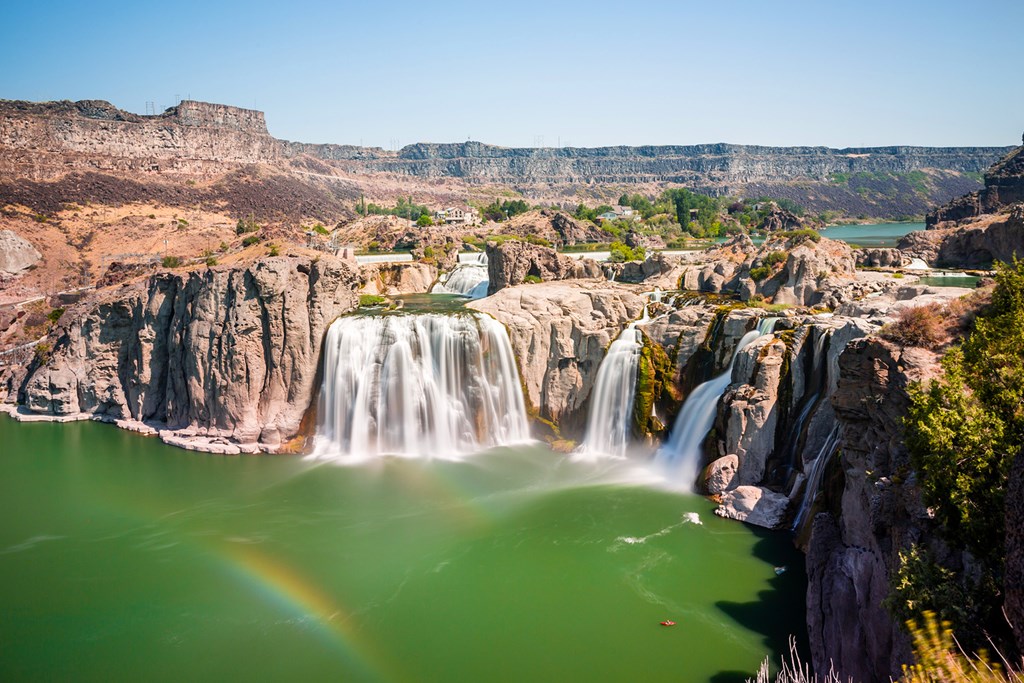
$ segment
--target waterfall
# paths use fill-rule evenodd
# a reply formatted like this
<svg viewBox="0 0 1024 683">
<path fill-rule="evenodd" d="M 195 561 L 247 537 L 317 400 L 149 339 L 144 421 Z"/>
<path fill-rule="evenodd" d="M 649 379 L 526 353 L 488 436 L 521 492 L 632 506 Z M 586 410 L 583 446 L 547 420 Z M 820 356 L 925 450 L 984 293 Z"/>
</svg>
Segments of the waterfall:
<svg viewBox="0 0 1024 683">
<path fill-rule="evenodd" d="M 511 346 L 503 325 L 483 314 L 450 316 L 422 313 L 418 315 L 355 316 L 341 318 L 330 326 L 324 346 L 324 378 L 320 398 L 318 435 L 314 458 L 355 460 L 383 453 L 415 457 L 449 457 L 486 448 L 530 440 L 521 386 Z"/>
<path fill-rule="evenodd" d="M 906 268 L 912 270 L 930 270 L 930 268 L 925 261 L 919 258 L 912 258 Z"/>
<path fill-rule="evenodd" d="M 672 429 L 669 441 L 658 452 L 655 461 L 673 472 L 673 479 L 695 489 L 697 477 L 702 465 L 702 444 L 713 424 L 718 402 L 731 382 L 732 369 L 741 350 L 761 336 L 772 332 L 778 318 L 763 318 L 756 330 L 747 333 L 742 337 L 732 355 L 728 368 L 716 377 L 697 386 L 686 399 Z"/>
<path fill-rule="evenodd" d="M 455 294 L 475 299 L 484 298 L 487 294 L 489 279 L 487 257 L 485 253 L 468 254 L 466 260 L 460 253 L 458 265 L 448 274 L 447 278 L 433 287 L 431 293 L 448 294 Z"/>
<path fill-rule="evenodd" d="M 795 531 L 799 531 L 804 523 L 806 516 L 810 510 L 820 488 L 825 468 L 829 460 L 838 447 L 841 435 L 838 423 L 829 434 L 815 458 L 810 464 L 810 468 L 805 479 L 805 486 L 802 500 L 792 528 Z"/>
<path fill-rule="evenodd" d="M 636 328 L 638 322 L 629 325 L 610 346 L 606 355 L 599 367 L 588 417 L 584 441 L 577 452 L 583 459 L 596 459 L 603 456 L 624 457 L 629 443 L 638 363 L 642 345 L 640 332 Z"/>
</svg>

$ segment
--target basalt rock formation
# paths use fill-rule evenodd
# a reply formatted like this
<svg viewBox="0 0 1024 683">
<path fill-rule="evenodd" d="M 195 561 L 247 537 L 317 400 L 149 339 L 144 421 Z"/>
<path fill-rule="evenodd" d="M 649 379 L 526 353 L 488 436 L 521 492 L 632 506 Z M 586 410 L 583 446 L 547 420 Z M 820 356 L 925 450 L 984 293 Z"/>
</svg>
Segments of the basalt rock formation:
<svg viewBox="0 0 1024 683">
<path fill-rule="evenodd" d="M 512 239 L 499 244 L 492 242 L 487 245 L 488 272 L 489 278 L 488 295 L 493 294 L 507 287 L 522 284 L 529 278 L 546 281 L 586 278 L 605 278 L 599 263 L 591 259 L 577 259 L 559 253 L 553 249 Z"/>
<path fill-rule="evenodd" d="M 980 172 L 1008 150 L 1004 148 L 941 148 L 895 147 L 830 149 L 822 147 L 772 147 L 717 144 L 682 146 L 523 149 L 498 147 L 475 142 L 448 144 L 413 144 L 396 151 L 347 145 L 296 143 L 271 137 L 262 112 L 187 100 L 156 116 L 141 116 L 120 110 L 105 101 L 73 102 L 0 102 L 0 173 L 19 181 L 0 186 L 0 202 L 38 198 L 62 202 L 96 199 L 87 190 L 104 184 L 95 178 L 82 186 L 84 173 L 102 176 L 113 174 L 220 174 L 250 165 L 285 172 L 290 179 L 319 185 L 303 204 L 315 203 L 325 216 L 338 210 L 329 195 L 359 196 L 352 186 L 369 183 L 368 174 L 429 184 L 444 178 L 468 185 L 494 184 L 519 188 L 527 194 L 572 197 L 581 185 L 647 185 L 680 184 L 709 193 L 774 194 L 796 200 L 812 211 L 840 208 L 856 214 L 889 215 L 921 213 L 927 205 L 943 201 L 978 186 L 967 174 Z M 906 184 L 905 175 L 923 172 L 927 191 L 900 193 L 914 201 L 896 206 L 883 187 L 869 199 L 872 184 Z M 863 178 L 855 188 L 837 185 L 836 177 Z M 77 182 L 48 187 L 69 175 L 79 174 Z M 176 188 L 155 188 L 166 197 Z"/>
<path fill-rule="evenodd" d="M 602 281 L 576 281 L 552 282 L 503 288 L 494 295 L 469 303 L 470 307 L 491 315 L 506 327 L 518 362 L 527 400 L 539 417 L 573 433 L 583 429 L 586 417 L 585 410 L 600 363 L 609 345 L 629 322 L 640 318 L 644 300 L 630 289 Z M 494 256 L 489 253 L 490 264 L 494 265 Z"/>
<path fill-rule="evenodd" d="M 807 616 L 814 666 L 826 671 L 831 660 L 842 675 L 860 681 L 881 681 L 899 675 L 901 664 L 910 661 L 909 639 L 882 604 L 889 591 L 889 579 L 897 563 L 897 553 L 915 543 L 935 538 L 935 529 L 912 474 L 901 422 L 909 404 L 906 388 L 910 382 L 928 379 L 938 369 L 935 354 L 921 349 L 902 349 L 877 338 L 854 341 L 839 358 L 839 385 L 831 403 L 842 429 L 841 459 L 829 476 L 838 484 L 826 488 L 824 510 L 815 517 L 807 550 L 808 595 Z"/>
<path fill-rule="evenodd" d="M 162 272 L 140 281 L 98 292 L 96 298 L 66 313 L 48 358 L 40 354 L 20 383 L 20 398 L 27 413 L 58 418 L 90 418 L 116 421 L 143 431 L 157 431 L 166 442 L 217 452 L 274 450 L 299 433 L 301 421 L 313 394 L 322 340 L 327 326 L 338 316 L 355 308 L 357 276 L 348 264 L 327 255 L 317 259 L 276 257 L 260 260 L 247 267 L 218 267 L 184 273 Z"/>
<path fill-rule="evenodd" d="M 1018 202 L 1024 202 L 1024 146 L 1012 150 L 989 168 L 984 176 L 984 187 L 980 190 L 959 197 L 929 213 L 926 217 L 926 225 L 930 228 L 948 222 L 957 222 L 987 214 L 996 213 L 1002 209 Z"/>
<path fill-rule="evenodd" d="M 697 264 L 684 266 L 680 281 L 680 288 L 702 292 L 735 294 L 745 301 L 757 297 L 781 304 L 836 306 L 841 300 L 843 287 L 853 282 L 855 273 L 855 258 L 846 243 L 823 239 L 818 242 L 804 237 L 770 238 L 758 249 L 745 234 L 739 236 L 706 254 L 691 256 L 690 260 L 700 259 Z"/>
</svg>

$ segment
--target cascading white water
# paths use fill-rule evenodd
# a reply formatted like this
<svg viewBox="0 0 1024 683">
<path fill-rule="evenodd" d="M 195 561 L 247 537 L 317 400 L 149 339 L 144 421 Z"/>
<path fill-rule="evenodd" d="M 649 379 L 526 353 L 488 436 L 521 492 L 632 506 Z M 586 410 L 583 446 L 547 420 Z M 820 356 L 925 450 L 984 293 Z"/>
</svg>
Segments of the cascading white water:
<svg viewBox="0 0 1024 683">
<path fill-rule="evenodd" d="M 459 263 L 451 272 L 445 280 L 434 286 L 431 293 L 448 294 L 455 294 L 468 297 L 472 299 L 478 299 L 486 296 L 489 283 L 487 257 L 485 253 L 469 254 L 467 259 L 463 259 L 464 255 L 460 254 Z"/>
<path fill-rule="evenodd" d="M 910 262 L 906 267 L 907 269 L 914 270 L 930 270 L 930 268 L 925 261 L 919 258 L 912 258 Z"/>
<path fill-rule="evenodd" d="M 629 443 L 638 362 L 642 348 L 641 335 L 634 322 L 630 324 L 610 346 L 599 368 L 590 407 L 584 441 L 576 453 L 582 459 L 597 459 L 603 457 L 624 457 Z"/>
<path fill-rule="evenodd" d="M 793 531 L 797 531 L 802 527 L 820 488 L 823 474 L 828 461 L 838 447 L 841 434 L 839 426 L 837 424 L 829 434 L 815 458 L 811 463 L 805 481 L 805 486 L 802 500 L 792 527 Z"/>
<path fill-rule="evenodd" d="M 726 370 L 717 376 L 697 386 L 686 399 L 672 429 L 669 440 L 657 453 L 656 462 L 671 474 L 673 480 L 685 486 L 696 488 L 696 480 L 702 464 L 702 444 L 713 424 L 718 402 L 731 382 L 732 371 L 738 354 L 749 344 L 761 336 L 772 332 L 777 318 L 764 318 L 756 330 L 746 333 L 739 341 Z"/>
<path fill-rule="evenodd" d="M 313 457 L 353 461 L 381 454 L 445 458 L 496 446 L 528 441 L 529 435 L 521 386 L 511 346 L 504 327 L 487 315 L 412 315 L 356 316 L 341 318 L 330 326 L 324 346 L 324 379 L 320 396 L 318 438 Z"/>
</svg>

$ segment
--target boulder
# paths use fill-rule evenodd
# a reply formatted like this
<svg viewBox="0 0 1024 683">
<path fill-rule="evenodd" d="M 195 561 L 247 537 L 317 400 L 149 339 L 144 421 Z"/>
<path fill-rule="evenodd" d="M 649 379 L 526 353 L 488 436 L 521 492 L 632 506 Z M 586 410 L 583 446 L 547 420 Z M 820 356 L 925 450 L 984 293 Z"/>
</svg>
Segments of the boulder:
<svg viewBox="0 0 1024 683">
<path fill-rule="evenodd" d="M 783 522 L 790 500 L 784 495 L 762 487 L 752 486 L 739 486 L 721 493 L 720 506 L 714 511 L 718 516 L 736 520 L 771 529 L 778 527 Z"/>
<path fill-rule="evenodd" d="M 720 494 L 729 489 L 734 479 L 738 466 L 738 458 L 735 454 L 730 454 L 717 459 L 708 465 L 705 471 L 704 479 L 706 492 L 711 495 Z"/>
<path fill-rule="evenodd" d="M 17 275 L 38 263 L 43 258 L 31 243 L 11 230 L 0 230 L 0 277 Z"/>
<path fill-rule="evenodd" d="M 863 248 L 853 250 L 857 266 L 872 268 L 898 268 L 903 266 L 909 259 L 900 249 L 894 248 Z"/>
<path fill-rule="evenodd" d="M 365 264 L 359 267 L 359 275 L 362 293 L 391 296 L 401 294 L 424 293 L 429 292 L 431 287 L 438 277 L 438 267 L 430 263 L 418 262 L 403 262 L 399 263 L 375 263 Z"/>
</svg>

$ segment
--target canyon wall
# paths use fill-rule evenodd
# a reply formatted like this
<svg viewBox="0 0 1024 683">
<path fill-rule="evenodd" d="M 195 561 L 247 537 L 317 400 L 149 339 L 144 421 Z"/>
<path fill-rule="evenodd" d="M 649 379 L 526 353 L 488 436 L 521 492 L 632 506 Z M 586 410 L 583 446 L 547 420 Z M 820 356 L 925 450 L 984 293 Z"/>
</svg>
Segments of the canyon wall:
<svg viewBox="0 0 1024 683">
<path fill-rule="evenodd" d="M 349 265 L 328 255 L 317 259 L 276 257 L 260 260 L 247 267 L 218 267 L 184 273 L 162 272 L 142 281 L 98 292 L 95 299 L 65 313 L 51 349 L 39 354 L 16 389 L 26 413 L 65 419 L 93 418 L 122 422 L 126 427 L 158 433 L 167 442 L 219 452 L 274 450 L 297 433 L 314 391 L 322 341 L 326 328 L 336 317 L 355 308 L 357 276 Z"/>
<path fill-rule="evenodd" d="M 967 147 L 959 148 L 933 148 L 898 146 L 873 148 L 775 147 L 723 144 L 582 148 L 505 148 L 474 142 L 447 144 L 418 143 L 395 151 L 347 145 L 295 143 L 276 139 L 269 134 L 262 112 L 214 104 L 186 101 L 156 116 L 141 116 L 125 112 L 104 101 L 33 103 L 0 100 L 0 158 L 5 168 L 32 168 L 42 176 L 59 174 L 77 166 L 75 154 L 106 158 L 104 167 L 153 170 L 182 168 L 201 160 L 229 163 L 284 163 L 303 157 L 319 160 L 338 170 L 361 173 L 385 173 L 420 179 L 453 178 L 476 184 L 545 185 L 672 183 L 729 193 L 749 184 L 777 184 L 800 180 L 827 182 L 837 174 L 903 174 L 927 168 L 958 174 L 982 172 L 1010 148 Z M 72 156 L 62 162 L 40 158 L 55 154 Z M 96 160 L 81 163 L 95 169 Z"/>
</svg>

